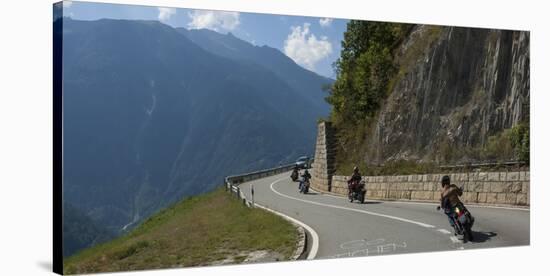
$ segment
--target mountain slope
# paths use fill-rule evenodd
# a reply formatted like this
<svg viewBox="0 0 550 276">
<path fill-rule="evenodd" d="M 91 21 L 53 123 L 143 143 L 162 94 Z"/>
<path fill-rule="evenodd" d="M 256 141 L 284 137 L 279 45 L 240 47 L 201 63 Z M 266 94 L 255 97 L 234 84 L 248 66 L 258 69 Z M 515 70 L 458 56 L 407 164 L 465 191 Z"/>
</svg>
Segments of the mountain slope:
<svg viewBox="0 0 550 276">
<path fill-rule="evenodd" d="M 221 188 L 205 194 L 187 199 L 177 203 L 152 216 L 130 233 L 114 240 L 83 251 L 64 260 L 64 273 L 74 274 L 151 269 L 257 262 L 270 262 L 287 260 L 291 258 L 295 250 L 298 233 L 292 224 L 278 216 L 258 208 L 248 208 Z"/>
<path fill-rule="evenodd" d="M 369 160 L 414 159 L 431 160 L 440 163 L 499 161 L 507 161 L 518 157 L 513 151 L 506 152 L 510 147 L 508 130 L 529 122 L 529 32 L 452 27 L 422 26 L 416 27 L 400 49 L 400 69 L 402 73 L 396 77 L 394 87 L 379 114 L 378 120 L 381 122 L 373 133 L 369 148 L 378 147 L 384 150 L 378 152 L 372 151 Z M 413 60 L 408 65 L 405 60 Z"/>
<path fill-rule="evenodd" d="M 329 106 L 323 99 L 326 93 L 321 87 L 332 84 L 333 80 L 320 76 L 315 73 L 305 69 L 298 65 L 291 59 L 278 50 L 267 46 L 256 46 L 249 43 L 236 37 L 230 33 L 224 35 L 207 29 L 198 29 L 188 30 L 184 28 L 177 28 L 178 31 L 200 46 L 204 49 L 214 54 L 236 60 L 248 61 L 260 65 L 276 74 L 279 78 L 285 82 L 298 93 L 308 100 L 305 104 L 310 108 L 325 110 L 328 116 Z"/>
<path fill-rule="evenodd" d="M 344 37 L 348 39 L 339 64 L 342 72 L 334 85 L 329 99 L 333 105 L 331 116 L 337 130 L 336 160 L 339 173 L 347 173 L 358 164 L 364 172 L 381 165 L 389 169 L 409 166 L 424 170 L 422 164 L 435 167 L 446 164 L 514 161 L 519 160 L 529 162 L 529 125 L 530 69 L 529 32 L 453 27 L 351 21 Z M 388 47 L 374 55 L 381 42 L 386 43 Z M 368 40 L 364 34 L 371 34 L 375 39 Z M 357 90 L 348 89 L 359 83 Z M 359 118 L 350 116 L 362 112 Z M 381 75 L 380 67 L 386 70 Z M 353 66 L 358 66 L 353 70 L 347 70 Z M 401 29 L 405 32 L 394 32 Z"/>
<path fill-rule="evenodd" d="M 157 210 L 184 197 L 208 191 L 222 183 L 223 176 L 262 168 L 294 160 L 297 156 L 312 152 L 316 133 L 305 126 L 311 126 L 325 111 L 303 105 L 307 100 L 270 71 L 259 65 L 221 57 L 205 51 L 173 28 L 155 21 L 108 20 L 78 21 L 64 18 L 63 31 L 64 185 L 64 196 L 92 219 L 112 232 L 126 231 Z"/>
<path fill-rule="evenodd" d="M 63 214 L 64 218 L 63 223 L 63 256 L 68 256 L 86 247 L 96 245 L 111 239 L 116 236 L 108 231 L 107 231 L 99 226 L 87 216 L 69 203 L 65 202 L 63 205 Z"/>
</svg>

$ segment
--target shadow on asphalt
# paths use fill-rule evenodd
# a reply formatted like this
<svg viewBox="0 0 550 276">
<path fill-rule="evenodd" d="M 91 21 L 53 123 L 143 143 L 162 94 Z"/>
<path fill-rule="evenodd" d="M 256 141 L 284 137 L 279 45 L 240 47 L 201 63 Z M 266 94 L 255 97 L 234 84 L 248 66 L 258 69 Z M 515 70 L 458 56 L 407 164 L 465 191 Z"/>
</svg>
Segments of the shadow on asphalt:
<svg viewBox="0 0 550 276">
<path fill-rule="evenodd" d="M 380 204 L 384 202 L 379 201 L 367 201 L 363 203 L 366 204 Z"/>
<path fill-rule="evenodd" d="M 494 232 L 481 232 L 473 231 L 472 229 L 473 240 L 470 242 L 477 243 L 481 243 L 485 242 L 489 240 L 493 237 L 497 236 L 498 235 Z"/>
</svg>

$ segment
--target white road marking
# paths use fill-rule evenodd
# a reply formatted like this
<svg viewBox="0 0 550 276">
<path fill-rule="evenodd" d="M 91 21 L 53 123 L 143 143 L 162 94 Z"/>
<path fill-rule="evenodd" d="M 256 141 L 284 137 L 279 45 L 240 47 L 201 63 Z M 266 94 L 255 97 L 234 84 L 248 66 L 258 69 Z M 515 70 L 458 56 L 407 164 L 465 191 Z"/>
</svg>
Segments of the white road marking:
<svg viewBox="0 0 550 276">
<path fill-rule="evenodd" d="M 460 243 L 461 241 L 455 236 L 451 236 L 450 238 L 453 243 Z"/>
<path fill-rule="evenodd" d="M 459 240 L 456 236 L 450 236 L 451 241 L 456 244 L 458 243 L 462 244 L 463 242 Z M 460 246 L 455 248 L 458 250 L 464 250 L 464 247 L 462 246 Z"/>
<path fill-rule="evenodd" d="M 529 208 L 513 207 L 494 206 L 486 205 L 478 205 L 469 203 L 467 207 L 478 208 L 482 208 L 503 209 L 508 210 L 525 211 L 529 212 L 530 210 Z M 400 200 L 392 201 L 380 199 L 380 201 L 383 201 L 384 203 L 397 204 L 401 204 L 422 205 L 433 205 L 438 203 L 436 202 L 420 202 L 398 201 Z M 344 196 L 335 195 L 331 194 L 329 194 L 325 193 L 327 192 L 319 191 L 310 187 L 310 189 L 324 196 L 326 196 L 341 199 L 346 197 Z M 370 200 L 366 200 L 367 203 Z"/>
<path fill-rule="evenodd" d="M 451 234 L 451 232 L 445 229 L 437 229 L 437 231 L 438 231 L 445 234 Z"/>
<path fill-rule="evenodd" d="M 306 224 L 296 219 L 279 212 L 256 203 L 255 206 L 259 207 L 268 211 L 272 212 L 289 220 L 301 226 L 307 230 L 310 234 L 312 238 L 312 244 L 311 249 L 308 254 L 307 259 L 314 259 L 316 256 L 318 251 L 319 245 L 319 237 L 315 230 Z"/>
<path fill-rule="evenodd" d="M 321 195 L 335 198 L 339 199 L 346 198 L 343 196 L 338 196 L 330 194 L 325 194 L 322 192 L 317 191 L 313 189 L 311 189 L 317 192 L 321 193 Z"/>
<path fill-rule="evenodd" d="M 326 204 L 313 201 L 305 200 L 286 195 L 279 192 L 274 189 L 273 185 L 282 180 L 287 178 L 285 177 L 277 180 L 271 183 L 270 188 L 272 191 L 281 196 L 291 199 L 308 203 L 321 206 L 351 211 L 382 217 L 409 223 L 421 226 L 427 228 L 435 228 L 435 226 L 428 224 L 416 221 L 398 217 L 383 214 L 362 210 L 334 205 Z"/>
<path fill-rule="evenodd" d="M 373 245 L 377 245 L 381 244 L 385 242 L 385 239 L 380 238 L 378 239 L 369 241 L 365 239 L 359 240 L 354 240 L 350 241 L 340 244 L 340 248 L 343 249 L 354 249 L 371 246 Z"/>
</svg>

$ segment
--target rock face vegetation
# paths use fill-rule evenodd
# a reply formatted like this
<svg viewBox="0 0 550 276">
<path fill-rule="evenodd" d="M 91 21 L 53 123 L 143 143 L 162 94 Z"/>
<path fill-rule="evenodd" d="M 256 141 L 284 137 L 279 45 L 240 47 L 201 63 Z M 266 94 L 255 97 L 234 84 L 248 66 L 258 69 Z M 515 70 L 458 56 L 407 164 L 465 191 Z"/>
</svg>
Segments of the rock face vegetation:
<svg viewBox="0 0 550 276">
<path fill-rule="evenodd" d="M 347 172 L 355 164 L 365 168 L 371 165 L 397 166 L 415 164 L 419 166 L 464 163 L 518 161 L 529 162 L 529 101 L 530 93 L 529 74 L 529 32 L 373 22 L 350 21 L 342 43 L 341 58 L 335 63 L 338 78 L 330 88 L 327 100 L 333 107 L 329 118 L 336 131 L 336 158 L 338 171 Z"/>
</svg>

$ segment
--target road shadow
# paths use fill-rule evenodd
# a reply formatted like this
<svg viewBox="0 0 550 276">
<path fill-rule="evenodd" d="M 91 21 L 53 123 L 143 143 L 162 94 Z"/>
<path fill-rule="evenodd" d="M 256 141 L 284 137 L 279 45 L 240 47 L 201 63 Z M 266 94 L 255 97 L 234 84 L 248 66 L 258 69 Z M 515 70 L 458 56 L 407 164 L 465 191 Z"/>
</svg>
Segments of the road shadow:
<svg viewBox="0 0 550 276">
<path fill-rule="evenodd" d="M 472 243 L 483 243 L 498 235 L 494 232 L 483 232 L 473 231 L 472 229 L 472 234 L 473 238 Z"/>
<path fill-rule="evenodd" d="M 362 205 L 380 204 L 383 202 L 375 201 L 366 201 L 363 203 L 358 202 L 360 201 L 354 200 L 353 202 L 349 202 L 349 200 L 347 200 L 348 203 Z"/>
<path fill-rule="evenodd" d="M 308 192 L 308 193 L 304 195 L 318 195 L 321 193 L 313 192 Z"/>
</svg>

